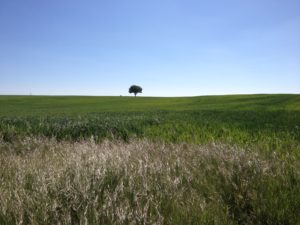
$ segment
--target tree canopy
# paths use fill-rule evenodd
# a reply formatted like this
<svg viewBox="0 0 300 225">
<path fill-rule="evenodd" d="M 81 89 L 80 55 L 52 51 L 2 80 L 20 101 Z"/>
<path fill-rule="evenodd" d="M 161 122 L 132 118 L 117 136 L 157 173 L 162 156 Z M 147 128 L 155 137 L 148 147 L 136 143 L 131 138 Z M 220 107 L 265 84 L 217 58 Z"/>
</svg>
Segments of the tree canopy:
<svg viewBox="0 0 300 225">
<path fill-rule="evenodd" d="M 142 93 L 142 87 L 141 87 L 137 85 L 132 85 L 131 87 L 130 85 L 129 91 L 130 95 L 131 93 L 135 93 L 134 94 L 136 98 L 137 93 Z"/>
</svg>

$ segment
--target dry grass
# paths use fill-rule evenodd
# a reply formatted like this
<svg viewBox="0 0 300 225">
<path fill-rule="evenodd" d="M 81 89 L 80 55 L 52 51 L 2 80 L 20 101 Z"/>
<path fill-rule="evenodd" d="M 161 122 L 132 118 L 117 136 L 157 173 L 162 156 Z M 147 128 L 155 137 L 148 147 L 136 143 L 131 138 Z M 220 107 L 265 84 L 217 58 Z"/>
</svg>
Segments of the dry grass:
<svg viewBox="0 0 300 225">
<path fill-rule="evenodd" d="M 146 140 L 133 141 L 129 143 L 106 141 L 100 144 L 96 144 L 92 141 L 86 141 L 78 143 L 60 142 L 47 139 L 35 139 L 31 138 L 20 142 L 8 143 L 0 142 L 0 224 L 147 224 L 299 224 L 300 191 L 299 161 L 291 159 L 279 160 L 275 155 L 271 158 L 265 159 L 257 153 L 220 144 L 213 144 L 204 146 L 183 144 L 168 144 L 151 142 Z"/>
</svg>

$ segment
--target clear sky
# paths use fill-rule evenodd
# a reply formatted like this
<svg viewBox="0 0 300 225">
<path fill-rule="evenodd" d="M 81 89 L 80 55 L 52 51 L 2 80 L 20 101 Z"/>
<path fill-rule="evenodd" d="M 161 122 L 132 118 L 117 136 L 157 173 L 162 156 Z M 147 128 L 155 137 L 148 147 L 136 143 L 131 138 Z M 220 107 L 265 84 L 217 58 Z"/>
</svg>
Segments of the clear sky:
<svg viewBox="0 0 300 225">
<path fill-rule="evenodd" d="M 300 0 L 140 0 L 0 0 L 0 94 L 86 95 L 128 95 L 128 89 L 131 84 L 143 86 L 143 96 L 185 96 L 245 93 L 300 93 Z"/>
</svg>

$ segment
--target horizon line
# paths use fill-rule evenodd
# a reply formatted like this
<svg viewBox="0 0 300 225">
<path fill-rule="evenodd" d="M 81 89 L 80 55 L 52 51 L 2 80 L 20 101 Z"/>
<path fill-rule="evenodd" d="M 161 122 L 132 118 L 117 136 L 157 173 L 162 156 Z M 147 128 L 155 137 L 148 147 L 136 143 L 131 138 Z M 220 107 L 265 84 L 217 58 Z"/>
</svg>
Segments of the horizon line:
<svg viewBox="0 0 300 225">
<path fill-rule="evenodd" d="M 229 93 L 231 94 L 218 94 L 198 95 L 189 95 L 183 96 L 185 95 L 177 96 L 155 96 L 147 95 L 145 96 L 137 95 L 137 97 L 142 98 L 167 98 L 194 97 L 198 97 L 217 96 L 229 96 L 248 95 L 300 95 L 300 93 L 233 93 L 235 94 Z M 16 97 L 20 96 L 21 97 L 31 97 L 29 96 L 36 97 L 136 97 L 133 95 L 83 95 L 69 94 L 65 95 L 61 94 L 0 94 L 0 96 L 7 96 Z"/>
</svg>

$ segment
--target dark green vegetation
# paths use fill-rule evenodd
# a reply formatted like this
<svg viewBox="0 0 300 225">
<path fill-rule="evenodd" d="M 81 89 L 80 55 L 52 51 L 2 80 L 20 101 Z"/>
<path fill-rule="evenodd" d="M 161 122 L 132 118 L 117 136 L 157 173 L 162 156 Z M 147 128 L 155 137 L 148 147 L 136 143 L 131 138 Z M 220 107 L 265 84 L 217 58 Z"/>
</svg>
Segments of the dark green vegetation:
<svg viewBox="0 0 300 225">
<path fill-rule="evenodd" d="M 300 95 L 237 95 L 233 96 L 213 96 L 182 98 L 72 97 L 0 96 L 0 158 L 4 167 L 0 168 L 0 192 L 6 193 L 0 202 L 0 224 L 14 224 L 23 219 L 23 224 L 52 224 L 76 222 L 92 224 L 130 224 L 150 224 L 154 223 L 161 224 L 300 224 Z M 122 152 L 106 156 L 112 161 L 105 161 L 102 174 L 96 182 L 84 178 L 92 179 L 99 163 L 75 153 L 85 147 L 72 147 L 72 143 L 101 143 L 107 139 L 111 143 L 106 149 L 127 149 L 128 154 L 139 155 L 138 150 L 146 153 L 134 159 Z M 42 221 L 35 212 L 35 207 L 41 207 L 44 217 L 49 221 Z M 143 173 L 137 165 L 141 162 L 148 165 Z M 60 154 L 69 168 L 63 162 L 55 167 Z M 23 214 L 16 214 L 14 204 L 18 205 Z M 204 148 L 212 151 L 210 155 L 197 150 Z M 164 148 L 168 149 L 165 156 L 157 155 Z M 30 166 L 23 166 L 22 160 L 25 156 Z M 129 157 L 126 161 L 117 163 L 120 157 Z M 57 204 L 62 204 L 59 210 L 50 207 Z M 146 139 L 148 144 L 141 144 L 140 139 Z M 115 141 L 121 141 L 121 145 L 114 146 Z M 69 150 L 65 154 L 65 140 Z M 88 157 L 92 157 L 95 150 L 91 150 Z M 115 201 L 113 196 L 119 196 L 120 201 Z M 36 171 L 43 173 L 39 179 Z M 37 149 L 41 149 L 41 155 L 37 155 Z M 47 149 L 58 155 L 47 153 Z M 12 166 L 14 161 L 18 162 L 16 167 Z M 178 165 L 176 158 L 183 161 Z M 160 166 L 167 170 L 163 173 Z M 92 149 L 102 148 L 96 145 Z M 49 172 L 48 167 L 55 168 Z M 142 186 L 146 181 L 147 187 Z M 71 202 L 67 206 L 64 202 Z"/>
<path fill-rule="evenodd" d="M 142 93 L 142 88 L 141 87 L 136 85 L 132 85 L 129 89 L 129 93 L 132 94 L 130 93 L 134 93 L 135 97 L 138 93 Z"/>
</svg>

